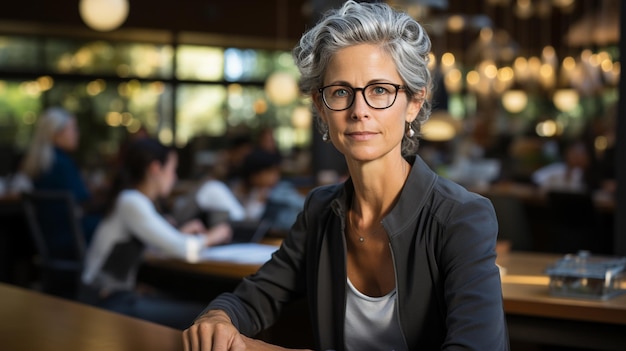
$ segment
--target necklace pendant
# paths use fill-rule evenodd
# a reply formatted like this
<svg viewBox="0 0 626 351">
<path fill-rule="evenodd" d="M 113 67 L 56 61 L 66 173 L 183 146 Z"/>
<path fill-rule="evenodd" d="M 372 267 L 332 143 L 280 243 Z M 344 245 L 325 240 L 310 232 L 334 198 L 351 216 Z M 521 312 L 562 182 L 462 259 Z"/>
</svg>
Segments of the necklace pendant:
<svg viewBox="0 0 626 351">
<path fill-rule="evenodd" d="M 365 239 L 363 237 L 359 237 L 359 240 L 361 243 L 364 242 Z"/>
</svg>

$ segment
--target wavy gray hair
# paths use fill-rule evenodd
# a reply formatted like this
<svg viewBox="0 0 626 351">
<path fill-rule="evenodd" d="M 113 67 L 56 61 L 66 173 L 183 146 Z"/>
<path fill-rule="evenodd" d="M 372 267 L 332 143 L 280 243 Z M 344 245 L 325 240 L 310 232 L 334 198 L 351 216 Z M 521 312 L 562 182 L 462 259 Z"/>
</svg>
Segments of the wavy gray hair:
<svg viewBox="0 0 626 351">
<path fill-rule="evenodd" d="M 410 97 L 420 94 L 423 99 L 422 107 L 411 126 L 416 133 L 413 137 L 404 136 L 402 143 L 402 155 L 414 153 L 418 150 L 421 126 L 429 118 L 431 111 L 431 103 L 425 98 L 432 87 L 432 80 L 428 65 L 431 42 L 424 28 L 415 20 L 406 13 L 395 10 L 385 3 L 360 3 L 350 0 L 345 2 L 341 8 L 329 11 L 314 27 L 304 34 L 292 52 L 295 62 L 301 73 L 300 89 L 304 94 L 313 95 L 322 85 L 325 72 L 329 61 L 336 52 L 344 48 L 360 44 L 375 44 L 390 53 Z M 316 113 L 317 127 L 323 133 L 327 128 Z"/>
</svg>

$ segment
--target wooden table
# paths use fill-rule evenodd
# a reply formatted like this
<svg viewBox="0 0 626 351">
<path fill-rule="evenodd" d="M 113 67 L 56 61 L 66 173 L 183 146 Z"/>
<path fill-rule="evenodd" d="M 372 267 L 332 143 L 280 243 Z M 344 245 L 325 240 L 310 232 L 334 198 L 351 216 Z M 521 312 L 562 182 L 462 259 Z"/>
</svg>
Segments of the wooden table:
<svg viewBox="0 0 626 351">
<path fill-rule="evenodd" d="M 506 313 L 511 313 L 536 316 L 577 320 L 626 325 L 626 293 L 607 300 L 593 300 L 570 298 L 550 297 L 548 288 L 549 277 L 544 274 L 545 267 L 562 257 L 562 255 L 539 253 L 532 253 L 514 252 L 505 254 L 498 258 L 497 263 L 505 268 L 506 272 L 502 278 L 502 286 Z"/>
<path fill-rule="evenodd" d="M 80 351 L 84 350 L 95 351 L 143 351 L 172 351 L 183 350 L 182 337 L 180 331 L 156 324 L 140 320 L 32 291 L 0 283 L 0 349 L 7 351 Z"/>
<path fill-rule="evenodd" d="M 570 298 L 563 298 L 551 296 L 548 289 L 549 277 L 544 273 L 545 267 L 564 256 L 557 254 L 538 253 L 528 252 L 512 252 L 501 255 L 496 262 L 507 271 L 502 278 L 502 286 L 505 311 L 508 313 L 544 317 L 626 325 L 626 293 L 607 300 L 590 300 Z M 208 275 L 228 278 L 239 279 L 256 272 L 260 266 L 256 264 L 243 264 L 221 261 L 205 261 L 197 263 L 189 263 L 175 259 L 150 259 L 149 264 L 155 266 Z"/>
<path fill-rule="evenodd" d="M 509 252 L 498 257 L 497 263 L 507 271 L 502 278 L 503 299 L 511 340 L 530 342 L 541 344 L 577 347 L 586 347 L 593 350 L 626 350 L 626 293 L 605 301 L 555 297 L 550 295 L 548 288 L 549 277 L 544 274 L 545 268 L 563 256 L 558 254 L 523 252 Z M 212 262 L 208 261 L 192 264 L 169 259 L 167 260 L 153 260 L 147 264 L 183 271 L 235 279 L 239 279 L 256 271 L 260 265 L 248 265 L 225 262 Z"/>
<path fill-rule="evenodd" d="M 148 266 L 182 271 L 188 273 L 200 274 L 215 277 L 230 279 L 240 279 L 256 272 L 259 268 L 261 264 L 251 264 L 237 263 L 226 261 L 203 261 L 196 263 L 191 263 L 175 258 L 165 258 L 148 254 L 145 261 Z M 262 244 L 273 245 L 279 247 L 283 239 L 279 237 L 266 237 L 261 242 Z"/>
<path fill-rule="evenodd" d="M 543 344 L 585 348 L 592 350 L 626 350 L 626 293 L 607 300 L 592 300 L 551 296 L 548 289 L 549 277 L 544 274 L 545 268 L 563 255 L 541 253 L 513 252 L 499 256 L 496 262 L 507 270 L 502 278 L 503 299 L 511 339 Z"/>
<path fill-rule="evenodd" d="M 245 277 L 254 273 L 259 269 L 260 265 L 256 264 L 248 264 L 234 263 L 223 261 L 204 261 L 196 263 L 190 263 L 173 258 L 156 258 L 148 257 L 145 264 L 152 267 L 183 271 L 187 273 L 196 273 L 204 275 L 227 278 L 240 279 Z"/>
</svg>

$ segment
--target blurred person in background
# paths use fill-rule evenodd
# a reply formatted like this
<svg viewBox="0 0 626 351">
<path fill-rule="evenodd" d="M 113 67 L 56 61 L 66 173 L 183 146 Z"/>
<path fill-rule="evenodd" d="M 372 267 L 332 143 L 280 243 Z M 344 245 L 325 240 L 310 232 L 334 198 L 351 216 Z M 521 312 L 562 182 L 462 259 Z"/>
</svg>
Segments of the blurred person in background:
<svg viewBox="0 0 626 351">
<path fill-rule="evenodd" d="M 177 155 L 174 149 L 165 146 L 155 139 L 145 137 L 130 143 L 123 158 L 124 162 L 115 179 L 107 206 L 106 216 L 98 226 L 93 240 L 87 251 L 80 296 L 81 301 L 114 311 L 181 329 L 188 325 L 199 311 L 198 306 L 192 303 L 188 304 L 149 292 L 141 292 L 136 285 L 137 274 L 145 249 L 151 248 L 167 256 L 171 256 L 190 262 L 198 262 L 202 250 L 211 246 L 229 242 L 232 235 L 230 227 L 225 223 L 208 229 L 198 220 L 189 221 L 176 229 L 157 209 L 154 203 L 161 198 L 169 195 L 176 180 Z"/>
<path fill-rule="evenodd" d="M 101 218 L 102 209 L 101 202 L 92 195 L 92 191 L 85 182 L 78 166 L 71 155 L 79 146 L 79 131 L 76 117 L 68 111 L 60 107 L 49 107 L 39 116 L 35 129 L 35 134 L 25 155 L 21 167 L 21 171 L 31 182 L 34 190 L 66 191 L 71 193 L 82 210 L 80 217 L 86 242 L 89 243 L 95 228 Z M 63 233 L 70 233 L 69 223 L 61 219 L 67 218 L 63 208 L 56 206 L 48 206 L 42 211 L 41 226 L 45 235 L 52 239 L 49 244 L 57 246 L 53 251 L 58 252 L 64 248 L 73 253 L 71 235 L 59 235 Z"/>
<path fill-rule="evenodd" d="M 594 180 L 591 174 L 591 153 L 586 143 L 582 140 L 573 140 L 564 144 L 560 158 L 553 162 L 536 170 L 532 175 L 533 182 L 539 186 L 542 191 L 549 191 L 553 190 L 558 191 L 583 192 L 592 191 L 595 186 Z"/>
<path fill-rule="evenodd" d="M 282 179 L 281 162 L 282 158 L 276 153 L 260 148 L 256 148 L 245 157 L 240 172 L 240 180 L 229 184 L 234 194 L 241 204 L 245 212 L 245 220 L 266 220 L 271 222 L 271 228 L 280 231 L 288 230 L 295 221 L 298 213 L 303 209 L 305 197 L 300 193 L 291 182 Z"/>
<path fill-rule="evenodd" d="M 274 134 L 274 129 L 270 127 L 265 127 L 260 130 L 257 136 L 256 141 L 256 147 L 260 149 L 264 150 L 275 155 L 282 161 L 282 155 L 278 147 Z"/>
<path fill-rule="evenodd" d="M 186 193 L 177 197 L 173 202 L 171 215 L 175 222 L 183 222 L 195 218 L 203 219 L 208 223 L 210 218 L 212 222 L 221 220 L 242 221 L 246 219 L 245 209 L 228 186 L 223 182 L 208 175 L 200 181 L 199 184 Z M 220 217 L 224 214 L 223 218 L 219 218 L 210 215 L 214 214 Z"/>
<path fill-rule="evenodd" d="M 220 163 L 216 168 L 216 177 L 223 180 L 228 183 L 239 178 L 241 168 L 243 165 L 244 159 L 251 151 L 254 147 L 254 140 L 247 134 L 233 136 L 227 143 L 227 146 L 223 153 Z"/>
</svg>

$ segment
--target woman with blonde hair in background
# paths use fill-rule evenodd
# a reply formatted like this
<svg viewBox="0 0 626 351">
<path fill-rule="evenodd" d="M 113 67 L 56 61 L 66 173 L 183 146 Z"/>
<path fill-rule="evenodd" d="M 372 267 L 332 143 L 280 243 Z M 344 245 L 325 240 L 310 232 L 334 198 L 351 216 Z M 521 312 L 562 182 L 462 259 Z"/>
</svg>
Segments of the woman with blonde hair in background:
<svg viewBox="0 0 626 351">
<path fill-rule="evenodd" d="M 75 160 L 70 155 L 78 149 L 80 136 L 76 117 L 64 108 L 58 107 L 50 107 L 41 113 L 37 121 L 33 138 L 21 164 L 21 173 L 30 179 L 34 190 L 51 191 L 65 191 L 70 193 L 82 209 L 80 218 L 85 239 L 88 244 L 100 218 L 100 212 Z M 60 220 L 67 218 L 63 208 L 50 205 L 41 210 L 41 226 L 45 236 L 49 238 L 55 252 L 67 251 L 69 256 L 75 250 L 70 236 L 61 233 L 70 233 L 70 224 L 66 221 Z"/>
</svg>

